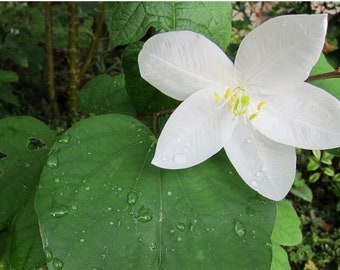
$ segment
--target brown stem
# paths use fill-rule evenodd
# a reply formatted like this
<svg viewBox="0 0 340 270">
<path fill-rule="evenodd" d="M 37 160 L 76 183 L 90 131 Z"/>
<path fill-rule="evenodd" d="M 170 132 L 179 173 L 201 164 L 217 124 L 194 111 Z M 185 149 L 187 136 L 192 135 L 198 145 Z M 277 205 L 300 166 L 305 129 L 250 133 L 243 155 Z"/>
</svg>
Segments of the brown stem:
<svg viewBox="0 0 340 270">
<path fill-rule="evenodd" d="M 79 63 L 78 54 L 78 27 L 79 23 L 78 14 L 78 2 L 68 2 L 67 5 L 69 22 L 68 43 L 68 59 L 69 87 L 68 91 L 69 113 L 69 118 L 71 122 L 75 122 L 77 119 L 77 113 L 78 107 L 77 100 L 78 94 L 79 74 L 78 61 Z"/>
<path fill-rule="evenodd" d="M 98 9 L 99 16 L 97 20 L 95 28 L 92 37 L 91 43 L 85 60 L 81 68 L 79 73 L 79 77 L 82 77 L 88 68 L 91 63 L 94 53 L 97 48 L 98 43 L 101 32 L 105 19 L 105 11 L 104 13 L 105 4 L 104 2 L 100 2 L 98 3 L 99 7 L 99 11 Z"/>
<path fill-rule="evenodd" d="M 338 69 L 334 71 L 321 74 L 309 76 L 306 80 L 306 82 L 308 82 L 318 80 L 325 79 L 336 78 L 340 78 L 340 68 L 338 68 Z"/>
<path fill-rule="evenodd" d="M 175 109 L 167 109 L 163 110 L 153 113 L 153 117 L 152 117 L 153 119 L 152 123 L 153 129 L 153 133 L 158 137 L 159 133 L 158 135 L 158 127 L 157 123 L 158 117 L 163 115 L 170 114 L 173 112 L 174 112 Z"/>
<path fill-rule="evenodd" d="M 47 75 L 48 97 L 52 108 L 52 112 L 54 117 L 55 124 L 58 125 L 60 121 L 60 114 L 58 104 L 55 97 L 55 83 L 54 79 L 55 75 L 54 66 L 53 40 L 53 32 L 52 17 L 52 13 L 51 2 L 44 2 L 45 24 L 45 45 L 46 55 Z"/>
</svg>

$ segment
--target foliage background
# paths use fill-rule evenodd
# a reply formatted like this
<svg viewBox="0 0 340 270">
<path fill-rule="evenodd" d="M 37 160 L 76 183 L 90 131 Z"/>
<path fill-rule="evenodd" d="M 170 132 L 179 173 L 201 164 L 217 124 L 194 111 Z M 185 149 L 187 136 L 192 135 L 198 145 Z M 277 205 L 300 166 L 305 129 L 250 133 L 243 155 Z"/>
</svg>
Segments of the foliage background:
<svg viewBox="0 0 340 270">
<path fill-rule="evenodd" d="M 78 57 L 77 67 L 82 67 L 84 63 L 94 36 L 98 32 L 98 40 L 88 68 L 76 78 L 79 91 L 78 108 L 70 108 L 69 45 L 69 24 L 71 20 L 70 7 L 68 3 L 52 3 L 54 75 L 54 99 L 49 96 L 47 79 L 48 73 L 45 54 L 46 39 L 45 34 L 45 7 L 43 3 L 32 3 L 0 2 L 0 115 L 2 119 L 12 116 L 29 115 L 49 125 L 53 132 L 34 120 L 29 127 L 25 127 L 25 119 L 17 118 L 18 128 L 35 136 L 41 132 L 44 136 L 44 145 L 38 140 L 29 142 L 29 146 L 35 151 L 33 161 L 44 155 L 52 148 L 55 138 L 76 122 L 89 116 L 117 112 L 133 116 L 142 121 L 157 134 L 178 102 L 154 93 L 142 102 L 136 86 L 143 84 L 147 88 L 146 83 L 136 79 L 138 72 L 136 57 L 143 41 L 158 31 L 169 31 L 174 26 L 166 13 L 174 7 L 171 3 L 160 12 L 156 4 L 150 4 L 147 8 L 149 21 L 134 22 L 135 29 L 129 29 L 134 35 L 126 37 L 124 31 L 113 31 L 116 17 L 111 14 L 120 14 L 120 20 L 125 20 L 124 13 L 119 11 L 120 6 L 113 3 L 102 9 L 98 3 L 77 3 L 78 39 L 77 53 Z M 303 241 L 297 245 L 298 240 L 294 239 L 285 246 L 292 269 L 340 269 L 340 169 L 339 152 L 313 151 L 298 150 L 298 174 L 293 188 L 288 197 L 295 209 L 301 222 Z M 326 12 L 330 14 L 329 27 L 323 57 L 312 75 L 333 71 L 340 66 L 340 14 L 340 7 L 338 3 L 284 2 L 237 2 L 232 4 L 232 29 L 226 28 L 214 41 L 224 48 L 229 57 L 233 58 L 243 37 L 256 26 L 269 18 L 284 14 L 313 13 Z M 35 227 L 36 223 L 26 224 L 16 220 L 16 226 L 9 224 L 0 228 L 0 252 L 1 260 L 0 269 L 7 269 L 10 259 L 20 261 L 16 255 L 16 242 L 21 242 L 20 237 L 30 237 L 21 233 L 20 225 Z M 194 2 L 186 9 L 187 16 L 191 16 L 197 24 L 197 31 L 207 35 L 214 29 L 215 25 L 205 26 L 199 23 L 201 17 L 197 12 L 196 8 L 204 8 L 204 4 Z M 338 78 L 312 82 L 339 96 Z M 26 206 L 15 210 L 22 211 L 21 219 L 26 220 L 35 214 L 29 211 L 33 204 L 33 196 L 30 192 L 25 198 Z M 37 179 L 37 175 L 27 174 L 24 188 Z M 128 8 L 132 13 L 142 6 L 128 3 Z M 101 17 L 105 16 L 105 23 L 97 30 Z M 38 244 L 30 247 L 38 252 L 43 252 Z M 45 261 L 37 256 L 35 263 L 43 265 Z M 58 115 L 53 109 L 53 101 L 58 105 Z M 1 193 L 2 205 L 9 199 Z M 149 30 L 145 33 L 137 26 L 141 25 Z M 182 22 L 177 28 L 187 28 L 186 23 Z M 0 161 L 5 159 L 4 153 L 0 150 Z M 56 270 L 61 262 L 53 261 Z M 232 31 L 231 40 L 224 38 Z M 49 260 L 49 252 L 45 250 L 46 260 Z M 99 87 L 103 90 L 99 93 L 94 90 Z M 77 114 L 69 114 L 74 109 Z M 29 166 L 22 162 L 21 167 Z M 282 209 L 290 207 L 283 204 Z M 176 3 L 178 9 L 182 3 Z M 21 160 L 14 160 L 18 165 Z"/>
</svg>

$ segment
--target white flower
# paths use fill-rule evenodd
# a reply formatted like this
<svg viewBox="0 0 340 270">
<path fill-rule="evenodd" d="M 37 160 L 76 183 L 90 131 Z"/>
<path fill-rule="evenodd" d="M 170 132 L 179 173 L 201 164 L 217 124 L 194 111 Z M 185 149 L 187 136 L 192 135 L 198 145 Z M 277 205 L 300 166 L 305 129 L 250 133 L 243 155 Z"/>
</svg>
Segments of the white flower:
<svg viewBox="0 0 340 270">
<path fill-rule="evenodd" d="M 246 36 L 240 45 L 234 65 L 229 59 L 216 45 L 202 35 L 188 31 L 177 31 L 159 34 L 149 39 L 145 44 L 139 55 L 139 66 L 142 77 L 165 94 L 179 100 L 184 100 L 171 116 L 164 128 L 158 141 L 153 164 L 162 168 L 175 169 L 187 168 L 202 162 L 224 148 L 230 160 L 239 174 L 248 185 L 265 197 L 275 200 L 281 200 L 289 191 L 294 181 L 296 166 L 295 147 L 307 149 L 326 149 L 340 146 L 340 102 L 334 97 L 323 90 L 304 82 L 320 55 L 324 42 L 327 26 L 327 15 L 290 15 L 274 18 L 264 23 Z"/>
</svg>

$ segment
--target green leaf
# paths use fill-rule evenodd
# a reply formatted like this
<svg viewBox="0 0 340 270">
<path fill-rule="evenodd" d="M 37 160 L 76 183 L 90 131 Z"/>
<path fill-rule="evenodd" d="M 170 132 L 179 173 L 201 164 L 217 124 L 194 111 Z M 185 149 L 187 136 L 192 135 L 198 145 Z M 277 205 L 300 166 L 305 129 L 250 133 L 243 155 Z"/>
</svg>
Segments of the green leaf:
<svg viewBox="0 0 340 270">
<path fill-rule="evenodd" d="M 305 182 L 301 185 L 297 186 L 293 186 L 290 192 L 296 196 L 306 201 L 311 202 L 313 199 L 313 194 L 311 190 L 308 185 Z"/>
<path fill-rule="evenodd" d="M 283 247 L 282 247 L 278 244 L 273 244 L 272 247 L 272 259 L 271 270 L 291 270 L 288 257 L 287 253 Z"/>
<path fill-rule="evenodd" d="M 340 148 L 336 148 L 332 149 L 328 149 L 324 151 L 326 151 L 331 154 L 336 156 L 340 156 Z"/>
<path fill-rule="evenodd" d="M 288 246 L 293 246 L 299 244 L 302 240 L 302 234 L 300 228 L 300 221 L 295 210 L 292 205 L 290 201 L 286 200 L 276 202 L 277 208 L 277 212 L 276 219 L 273 231 L 271 236 L 272 242 L 278 244 Z"/>
<path fill-rule="evenodd" d="M 312 156 L 309 161 L 307 165 L 307 171 L 313 171 L 317 170 L 320 166 L 320 164 L 319 160 L 318 160 L 314 157 Z"/>
<path fill-rule="evenodd" d="M 49 150 L 54 141 L 54 137 L 50 129 L 40 121 L 30 117 L 12 117 L 0 120 L 0 229 L 11 223 L 18 210 L 25 204 L 28 197 L 35 188 L 38 183 L 41 170 Z"/>
<path fill-rule="evenodd" d="M 123 58 L 123 68 L 125 72 L 126 85 L 126 89 L 134 106 L 135 106 L 136 110 L 139 115 L 142 115 L 159 111 L 166 109 L 173 109 L 177 107 L 180 102 L 169 97 L 165 95 L 141 78 L 140 74 L 137 60 L 139 52 L 142 47 L 142 43 L 140 42 L 128 46 L 124 53 Z"/>
<path fill-rule="evenodd" d="M 91 80 L 84 86 L 80 92 L 79 97 L 79 105 L 82 110 L 86 113 L 91 114 L 99 114 L 116 113 L 127 114 L 133 116 L 135 115 L 135 111 L 132 105 L 126 92 L 125 85 L 124 76 L 123 74 L 113 77 L 106 74 L 103 74 L 96 77 Z"/>
<path fill-rule="evenodd" d="M 102 115 L 80 121 L 73 127 L 55 144 L 41 176 L 41 187 L 36 194 L 36 206 L 44 247 L 50 255 L 49 267 L 63 267 L 67 269 L 144 269 L 223 269 L 227 265 L 229 270 L 240 269 L 269 269 L 271 260 L 270 235 L 275 217 L 275 204 L 263 198 L 244 184 L 222 152 L 204 163 L 189 169 L 181 170 L 162 170 L 150 164 L 154 151 L 155 139 L 149 130 L 140 122 L 130 117 L 122 115 Z"/>
<path fill-rule="evenodd" d="M 42 269 L 46 264 L 45 256 L 43 251 L 38 222 L 37 216 L 34 210 L 34 194 L 33 192 L 28 201 L 22 210 L 18 214 L 15 219 L 15 222 L 11 232 L 12 232 L 10 254 L 9 258 L 12 269 L 20 270 L 33 269 Z"/>
<path fill-rule="evenodd" d="M 145 34 L 150 27 L 154 27 L 158 31 L 163 32 L 177 30 L 190 30 L 201 33 L 209 38 L 225 50 L 230 40 L 231 30 L 232 8 L 230 3 L 226 2 L 111 2 L 106 5 L 105 15 L 106 13 L 106 23 L 110 37 L 110 47 L 112 48 L 118 45 L 128 44 L 140 40 Z"/>
<path fill-rule="evenodd" d="M 16 106 L 20 106 L 19 102 L 17 98 L 13 93 L 14 89 L 13 88 L 9 83 L 1 82 L 0 83 L 0 100 L 2 100 L 8 103 L 12 104 Z"/>
<path fill-rule="evenodd" d="M 313 81 L 310 83 L 321 88 L 327 91 L 336 97 L 340 100 L 340 96 L 339 85 L 340 80 L 337 78 L 334 78 L 330 79 L 325 79 Z M 316 75 L 334 71 L 334 68 L 328 63 L 326 58 L 325 57 L 322 53 L 318 61 L 311 71 L 310 75 Z"/>
<path fill-rule="evenodd" d="M 18 82 L 19 81 L 19 77 L 16 73 L 12 71 L 0 70 L 0 81 L 10 83 L 14 82 Z"/>
</svg>

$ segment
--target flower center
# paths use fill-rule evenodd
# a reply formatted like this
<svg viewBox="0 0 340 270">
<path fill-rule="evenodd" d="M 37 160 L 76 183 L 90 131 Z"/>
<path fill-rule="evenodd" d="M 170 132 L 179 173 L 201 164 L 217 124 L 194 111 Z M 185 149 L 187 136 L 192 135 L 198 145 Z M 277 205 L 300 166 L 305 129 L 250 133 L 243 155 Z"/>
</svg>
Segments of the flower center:
<svg viewBox="0 0 340 270">
<path fill-rule="evenodd" d="M 251 113 L 248 112 L 249 106 L 251 102 L 251 99 L 244 88 L 240 87 L 235 87 L 237 88 L 227 88 L 225 93 L 224 94 L 222 98 L 220 94 L 221 93 L 216 92 L 214 93 L 215 103 L 217 104 L 221 103 L 222 99 L 233 113 L 236 116 L 245 115 L 247 114 L 250 121 L 257 117 L 259 113 L 263 107 L 266 103 L 265 99 L 261 101 L 257 104 L 256 109 Z"/>
</svg>

